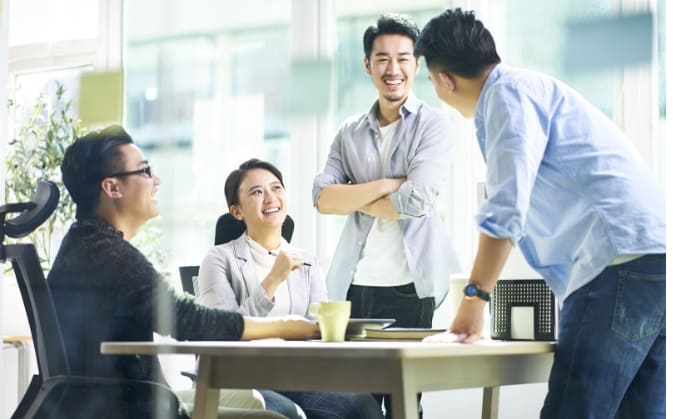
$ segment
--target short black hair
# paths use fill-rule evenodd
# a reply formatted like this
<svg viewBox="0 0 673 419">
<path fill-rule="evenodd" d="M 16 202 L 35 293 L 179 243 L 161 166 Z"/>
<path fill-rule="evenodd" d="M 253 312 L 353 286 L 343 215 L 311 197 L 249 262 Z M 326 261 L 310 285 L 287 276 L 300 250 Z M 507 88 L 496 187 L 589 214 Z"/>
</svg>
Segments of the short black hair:
<svg viewBox="0 0 673 419">
<path fill-rule="evenodd" d="M 77 207 L 77 218 L 81 219 L 92 215 L 99 202 L 100 184 L 103 179 L 110 174 L 124 170 L 124 163 L 120 149 L 120 146 L 134 143 L 131 137 L 120 125 L 111 125 L 101 130 L 92 132 L 80 137 L 66 149 L 62 163 L 60 167 L 64 184 Z"/>
<path fill-rule="evenodd" d="M 239 198 L 239 188 L 247 172 L 254 169 L 263 169 L 270 172 L 277 177 L 284 189 L 284 186 L 282 174 L 278 168 L 269 162 L 254 158 L 252 158 L 241 164 L 238 169 L 235 170 L 230 173 L 225 182 L 224 193 L 229 208 L 234 205 L 238 205 L 240 201 Z"/>
<path fill-rule="evenodd" d="M 370 59 L 374 41 L 378 36 L 386 34 L 397 34 L 406 36 L 410 38 L 415 45 L 419 35 L 419 29 L 415 22 L 409 16 L 395 13 L 388 13 L 381 16 L 378 20 L 376 25 L 369 26 L 365 31 L 363 37 L 363 43 L 365 56 Z"/>
<path fill-rule="evenodd" d="M 415 46 L 415 55 L 424 56 L 428 68 L 432 70 L 438 70 L 447 74 L 451 73 L 466 78 L 475 78 L 481 75 L 490 66 L 501 62 L 493 37 L 480 20 L 476 19 L 473 11 L 464 12 L 459 7 L 453 10 L 448 9 L 439 15 L 431 19 L 423 28 Z"/>
</svg>

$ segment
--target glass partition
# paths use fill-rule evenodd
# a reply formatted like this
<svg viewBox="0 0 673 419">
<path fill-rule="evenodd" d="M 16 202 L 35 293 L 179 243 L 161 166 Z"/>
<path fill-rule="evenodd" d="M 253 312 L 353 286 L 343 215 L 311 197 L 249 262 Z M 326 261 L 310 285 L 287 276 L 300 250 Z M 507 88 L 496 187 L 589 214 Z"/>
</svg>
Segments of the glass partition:
<svg viewBox="0 0 673 419">
<path fill-rule="evenodd" d="M 289 135 L 287 118 L 283 116 L 283 100 L 289 93 L 290 41 L 289 23 L 290 1 L 251 1 L 235 5 L 235 10 L 226 2 L 199 0 L 189 2 L 189 8 L 179 2 L 171 2 L 174 7 L 164 7 L 163 3 L 125 2 L 125 23 L 126 127 L 145 152 L 162 181 L 159 197 L 161 209 L 160 225 L 167 239 L 164 244 L 170 261 L 168 270 L 176 278 L 177 266 L 199 264 L 206 251 L 213 243 L 215 223 L 219 215 L 227 211 L 223 190 L 226 175 L 244 160 L 254 157 L 270 160 L 286 173 L 293 161 L 288 152 Z M 138 16 L 158 16 L 148 24 Z"/>
<path fill-rule="evenodd" d="M 227 210 L 222 191 L 225 176 L 241 162 L 253 156 L 273 161 L 289 178 L 288 189 L 302 190 L 292 197 L 290 212 L 299 221 L 298 238 L 311 234 L 314 240 L 300 242 L 310 251 L 318 253 L 326 270 L 343 224 L 343 216 L 318 216 L 308 201 L 312 173 L 321 169 L 334 131 L 346 117 L 366 111 L 377 95 L 363 67 L 362 34 L 385 11 L 410 14 L 420 26 L 448 6 L 474 7 L 493 33 L 505 63 L 550 73 L 573 86 L 610 117 L 621 111 L 616 104 L 625 84 L 631 82 L 618 72 L 603 71 L 590 74 L 572 74 L 564 71 L 564 33 L 566 22 L 615 14 L 617 6 L 610 0 L 584 2 L 569 0 L 551 5 L 531 0 L 510 0 L 505 2 L 425 0 L 421 1 L 319 1 L 325 16 L 295 10 L 307 5 L 300 0 L 252 0 L 229 8 L 226 2 L 199 0 L 188 2 L 154 0 L 124 3 L 125 125 L 146 151 L 162 180 L 160 225 L 167 239 L 164 247 L 169 251 L 170 271 L 175 277 L 178 266 L 198 264 L 213 240 L 215 219 Z M 450 235 L 454 238 L 465 269 L 472 263 L 477 234 L 472 220 L 478 206 L 477 183 L 483 179 L 483 163 L 475 143 L 473 124 L 437 101 L 424 64 L 415 82 L 414 93 L 429 104 L 445 109 L 454 122 L 455 157 L 452 167 L 447 165 L 449 178 L 438 205 Z M 293 89 L 292 57 L 298 44 L 319 43 L 326 39 L 334 40 L 327 53 L 331 61 L 334 87 L 328 110 L 296 130 L 297 119 L 287 109 L 288 97 L 313 93 Z M 293 39 L 293 34 L 305 34 L 312 39 Z M 313 51 L 318 57 L 324 50 L 317 46 Z"/>
<path fill-rule="evenodd" d="M 577 90 L 609 117 L 613 115 L 616 74 L 615 70 L 603 70 L 577 74 L 566 70 L 565 54 L 566 42 L 566 24 L 575 21 L 586 21 L 614 15 L 615 11 L 614 0 L 598 0 L 589 2 L 580 0 L 566 0 L 562 2 L 544 2 L 525 0 L 511 0 L 506 2 L 503 26 L 505 28 L 502 39 L 495 39 L 502 51 L 501 58 L 509 64 L 547 73 L 562 80 Z"/>
</svg>

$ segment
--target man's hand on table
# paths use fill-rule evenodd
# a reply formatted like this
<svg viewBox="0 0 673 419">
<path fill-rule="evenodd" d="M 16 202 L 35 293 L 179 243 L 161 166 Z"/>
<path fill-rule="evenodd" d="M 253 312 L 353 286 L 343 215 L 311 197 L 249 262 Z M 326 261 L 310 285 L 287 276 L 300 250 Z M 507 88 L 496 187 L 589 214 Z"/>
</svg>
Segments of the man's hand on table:
<svg viewBox="0 0 673 419">
<path fill-rule="evenodd" d="M 472 300 L 463 299 L 453 322 L 448 331 L 435 335 L 429 336 L 423 339 L 423 342 L 438 343 L 472 343 L 480 339 L 483 331 L 483 313 L 485 302 L 476 299 Z"/>
<path fill-rule="evenodd" d="M 240 340 L 246 340 L 270 338 L 281 338 L 287 340 L 306 340 L 319 337 L 319 328 L 316 322 L 297 315 L 287 315 L 289 316 L 268 317 L 264 318 L 256 317 L 244 317 L 244 329 Z"/>
</svg>

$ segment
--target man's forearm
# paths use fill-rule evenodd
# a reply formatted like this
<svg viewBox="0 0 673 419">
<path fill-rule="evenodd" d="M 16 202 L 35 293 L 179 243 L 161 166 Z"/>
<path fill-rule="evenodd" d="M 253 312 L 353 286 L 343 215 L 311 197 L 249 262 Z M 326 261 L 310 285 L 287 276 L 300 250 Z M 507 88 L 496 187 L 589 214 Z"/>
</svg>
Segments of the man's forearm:
<svg viewBox="0 0 673 419">
<path fill-rule="evenodd" d="M 250 340 L 279 337 L 283 339 L 294 340 L 304 340 L 314 338 L 318 335 L 319 329 L 316 323 L 298 315 L 291 315 L 287 316 L 276 316 L 261 318 L 244 316 L 244 327 L 240 340 Z"/>
<path fill-rule="evenodd" d="M 386 178 L 365 183 L 355 184 L 340 184 L 328 185 L 321 190 L 317 203 L 318 212 L 325 214 L 339 214 L 344 215 L 352 213 L 397 190 L 405 179 L 391 179 Z"/>
<path fill-rule="evenodd" d="M 510 239 L 503 239 L 495 238 L 480 232 L 478 250 L 470 277 L 470 282 L 477 284 L 481 288 L 490 293 L 494 289 L 499 276 L 512 249 L 512 243 Z"/>
<path fill-rule="evenodd" d="M 400 216 L 397 210 L 394 206 L 390 197 L 390 193 L 366 205 L 359 210 L 366 214 L 376 217 L 393 220 L 399 220 Z"/>
<path fill-rule="evenodd" d="M 510 239 L 499 239 L 480 233 L 478 250 L 469 281 L 485 291 L 491 293 L 495 287 L 498 278 L 511 251 L 512 245 Z M 483 330 L 483 313 L 486 302 L 478 297 L 473 299 L 462 299 L 459 308 L 449 329 L 455 337 L 455 341 L 464 342 L 472 342 L 480 338 Z"/>
</svg>

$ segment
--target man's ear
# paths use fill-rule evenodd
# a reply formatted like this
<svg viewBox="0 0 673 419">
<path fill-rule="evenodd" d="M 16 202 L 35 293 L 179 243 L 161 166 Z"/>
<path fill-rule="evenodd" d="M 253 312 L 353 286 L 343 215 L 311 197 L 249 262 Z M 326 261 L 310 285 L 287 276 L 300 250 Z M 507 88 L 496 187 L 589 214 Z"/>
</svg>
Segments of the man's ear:
<svg viewBox="0 0 673 419">
<path fill-rule="evenodd" d="M 233 217 L 240 221 L 244 220 L 243 219 L 243 216 L 239 206 L 237 205 L 232 205 L 229 210 Z"/>
<path fill-rule="evenodd" d="M 447 88 L 450 92 L 453 92 L 456 88 L 456 80 L 454 76 L 441 72 L 438 73 L 438 74 L 442 82 Z"/>
<path fill-rule="evenodd" d="M 113 198 L 118 198 L 122 197 L 117 180 L 114 178 L 106 178 L 101 181 L 101 189 L 108 197 Z"/>
<path fill-rule="evenodd" d="M 371 75 L 371 72 L 370 61 L 368 57 L 365 57 L 364 60 L 364 64 L 367 74 Z"/>
</svg>

